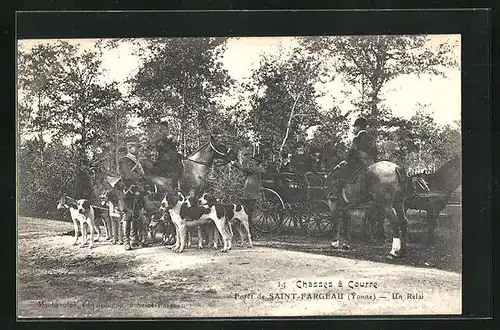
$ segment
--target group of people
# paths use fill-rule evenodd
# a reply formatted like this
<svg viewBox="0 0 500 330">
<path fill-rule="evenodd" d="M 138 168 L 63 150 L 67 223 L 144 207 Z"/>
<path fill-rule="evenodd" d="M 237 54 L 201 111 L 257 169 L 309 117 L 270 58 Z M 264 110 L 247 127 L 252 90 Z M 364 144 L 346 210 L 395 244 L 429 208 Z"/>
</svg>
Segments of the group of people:
<svg viewBox="0 0 500 330">
<path fill-rule="evenodd" d="M 145 244 L 137 239 L 138 228 L 136 211 L 138 207 L 144 207 L 143 197 L 146 193 L 152 168 L 151 157 L 151 150 L 144 150 L 139 138 L 131 137 L 126 141 L 127 153 L 121 159 L 119 165 L 119 173 L 123 188 L 119 191 L 118 208 L 122 212 L 123 244 L 126 251 L 133 249 L 131 243 L 136 241 L 139 246 Z M 377 157 L 377 147 L 374 138 L 366 132 L 368 123 L 365 118 L 361 117 L 354 122 L 353 129 L 355 136 L 348 154 L 346 165 L 336 171 L 335 176 L 337 183 L 337 192 L 341 190 L 353 174 L 361 168 L 373 164 Z M 250 217 L 250 228 L 252 232 L 252 216 L 255 203 L 260 193 L 260 187 L 261 176 L 265 171 L 263 165 L 265 161 L 257 156 L 246 155 L 243 162 L 233 162 L 234 166 L 246 174 L 246 180 L 243 189 L 243 199 L 242 204 L 246 207 Z M 320 172 L 324 170 L 321 152 L 318 148 L 312 148 L 307 155 L 302 145 L 295 155 L 286 155 L 281 172 L 292 171 L 298 173 L 305 173 L 309 171 Z M 173 152 L 166 162 L 171 164 L 173 169 L 180 162 L 178 153 Z M 179 178 L 174 172 L 174 186 Z"/>
</svg>

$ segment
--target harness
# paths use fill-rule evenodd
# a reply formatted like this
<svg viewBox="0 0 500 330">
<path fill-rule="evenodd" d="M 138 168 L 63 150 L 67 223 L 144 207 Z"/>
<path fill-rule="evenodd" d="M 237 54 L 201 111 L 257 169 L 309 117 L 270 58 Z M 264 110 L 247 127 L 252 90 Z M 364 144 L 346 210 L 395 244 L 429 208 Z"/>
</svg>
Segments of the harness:
<svg viewBox="0 0 500 330">
<path fill-rule="evenodd" d="M 188 157 L 192 157 L 191 156 L 187 156 L 181 155 L 183 159 L 191 162 L 206 166 L 210 166 L 211 163 L 209 162 L 204 162 L 191 159 Z M 209 145 L 212 149 L 215 152 L 219 155 L 223 157 L 228 155 L 228 153 L 231 149 L 231 148 L 225 153 L 219 150 L 215 147 L 211 141 L 210 140 Z M 203 146 L 199 148 L 195 153 L 202 149 L 203 147 Z"/>
<path fill-rule="evenodd" d="M 139 168 L 139 171 L 143 174 L 144 174 L 144 170 L 142 166 L 138 160 L 135 156 L 131 154 L 129 154 L 125 155 L 126 158 L 134 162 L 134 166 L 131 169 L 131 171 L 133 171 L 137 168 Z"/>
</svg>

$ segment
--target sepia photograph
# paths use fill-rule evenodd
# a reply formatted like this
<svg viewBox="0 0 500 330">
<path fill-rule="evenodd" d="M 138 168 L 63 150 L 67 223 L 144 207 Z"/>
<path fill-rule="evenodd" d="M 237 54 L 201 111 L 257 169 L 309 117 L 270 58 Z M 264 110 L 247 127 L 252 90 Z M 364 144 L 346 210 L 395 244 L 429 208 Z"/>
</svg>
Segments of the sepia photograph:
<svg viewBox="0 0 500 330">
<path fill-rule="evenodd" d="M 68 318 L 176 318 L 318 316 L 456 315 L 462 314 L 462 171 L 461 34 L 395 34 L 391 35 L 337 35 L 319 36 L 18 39 L 16 60 L 17 202 L 17 315 L 19 319 Z"/>
</svg>

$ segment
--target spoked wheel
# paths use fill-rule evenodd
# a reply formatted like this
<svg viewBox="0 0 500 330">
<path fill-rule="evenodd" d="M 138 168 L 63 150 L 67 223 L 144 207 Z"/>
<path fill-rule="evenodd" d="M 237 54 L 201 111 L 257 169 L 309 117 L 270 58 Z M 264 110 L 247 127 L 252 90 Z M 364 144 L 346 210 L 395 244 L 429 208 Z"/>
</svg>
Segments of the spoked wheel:
<svg viewBox="0 0 500 330">
<path fill-rule="evenodd" d="M 293 232 L 302 231 L 303 222 L 307 219 L 308 215 L 308 209 L 300 202 L 286 202 L 285 205 L 285 211 L 283 223 L 281 229 L 284 231 L 289 231 Z"/>
<path fill-rule="evenodd" d="M 269 188 L 262 188 L 259 197 L 256 202 L 253 214 L 254 214 L 253 220 L 255 229 L 261 232 L 268 233 L 277 231 L 281 226 L 283 222 L 284 212 L 284 204 L 282 199 L 277 192 Z"/>
<path fill-rule="evenodd" d="M 308 210 L 309 208 L 308 217 L 302 223 L 303 227 L 307 234 L 311 236 L 318 237 L 327 235 L 331 233 L 333 229 L 333 216 L 330 210 L 328 203 L 324 200 L 313 200 L 308 203 Z"/>
</svg>

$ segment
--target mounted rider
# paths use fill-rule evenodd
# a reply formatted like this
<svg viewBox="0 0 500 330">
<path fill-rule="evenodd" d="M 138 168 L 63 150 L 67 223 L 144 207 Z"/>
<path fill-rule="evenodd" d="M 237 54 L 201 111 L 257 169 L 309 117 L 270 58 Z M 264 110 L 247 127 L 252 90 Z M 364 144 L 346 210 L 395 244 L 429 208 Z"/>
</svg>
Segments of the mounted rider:
<svg viewBox="0 0 500 330">
<path fill-rule="evenodd" d="M 145 191 L 144 184 L 146 179 L 143 167 L 139 161 L 138 157 L 141 147 L 141 145 L 138 137 L 133 136 L 128 139 L 126 144 L 127 148 L 127 154 L 120 160 L 119 169 L 121 179 L 124 185 L 124 193 L 121 199 L 121 202 L 125 209 L 122 217 L 122 221 L 124 233 L 124 246 L 125 250 L 131 250 L 130 238 L 135 243 L 136 241 L 141 248 L 142 244 L 137 238 L 137 232 L 139 215 L 137 214 L 142 207 L 143 201 L 142 197 Z"/>
<path fill-rule="evenodd" d="M 350 149 L 347 156 L 347 164 L 341 167 L 335 175 L 337 182 L 336 188 L 334 194 L 338 195 L 342 190 L 347 182 L 348 182 L 363 169 L 375 163 L 377 159 L 378 152 L 375 139 L 373 136 L 367 133 L 368 121 L 363 117 L 358 117 L 353 124 L 353 132 L 355 135 Z M 362 187 L 365 194 L 367 190 L 366 187 Z"/>
</svg>

